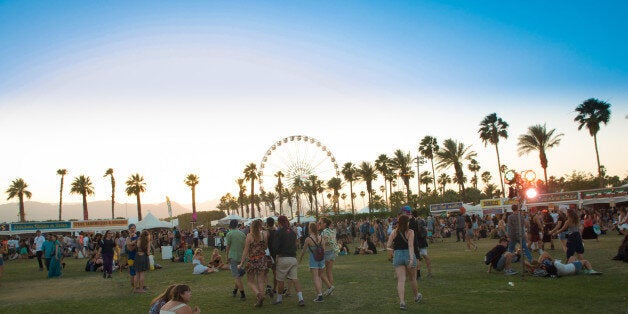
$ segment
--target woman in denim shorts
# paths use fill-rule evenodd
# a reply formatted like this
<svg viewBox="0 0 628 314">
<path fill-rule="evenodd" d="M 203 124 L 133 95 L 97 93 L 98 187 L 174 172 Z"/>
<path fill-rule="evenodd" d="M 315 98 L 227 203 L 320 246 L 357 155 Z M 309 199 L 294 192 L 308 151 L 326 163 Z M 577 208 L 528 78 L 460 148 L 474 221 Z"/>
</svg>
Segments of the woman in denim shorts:
<svg viewBox="0 0 628 314">
<path fill-rule="evenodd" d="M 393 264 L 397 277 L 397 290 L 400 302 L 400 309 L 406 310 L 405 297 L 405 286 L 406 276 L 408 276 L 413 292 L 415 302 L 421 302 L 422 296 L 418 291 L 418 287 L 416 279 L 417 269 L 417 259 L 414 253 L 414 232 L 408 228 L 409 217 L 402 214 L 399 218 L 397 227 L 391 234 L 388 241 L 387 246 L 389 250 L 393 250 Z"/>
</svg>

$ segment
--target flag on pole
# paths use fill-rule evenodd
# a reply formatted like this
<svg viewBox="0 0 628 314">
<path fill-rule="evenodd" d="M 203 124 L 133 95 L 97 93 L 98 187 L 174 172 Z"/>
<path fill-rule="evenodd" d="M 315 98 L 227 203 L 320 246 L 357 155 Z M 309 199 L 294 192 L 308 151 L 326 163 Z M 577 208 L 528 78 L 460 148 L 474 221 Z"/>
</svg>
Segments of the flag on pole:
<svg viewBox="0 0 628 314">
<path fill-rule="evenodd" d="M 169 217 L 172 218 L 172 211 L 171 204 L 170 200 L 168 196 L 166 196 L 166 200 L 168 208 Z"/>
</svg>

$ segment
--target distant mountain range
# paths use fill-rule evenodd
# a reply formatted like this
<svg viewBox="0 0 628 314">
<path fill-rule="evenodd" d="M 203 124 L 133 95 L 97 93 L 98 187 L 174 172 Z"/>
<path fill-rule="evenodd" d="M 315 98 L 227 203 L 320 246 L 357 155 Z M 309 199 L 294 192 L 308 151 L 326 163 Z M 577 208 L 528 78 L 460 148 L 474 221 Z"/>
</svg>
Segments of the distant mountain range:
<svg viewBox="0 0 628 314">
<path fill-rule="evenodd" d="M 27 221 L 35 221 L 58 220 L 58 204 L 27 201 L 25 204 L 25 215 Z M 94 201 L 88 203 L 89 219 L 111 219 L 111 201 Z M 17 222 L 19 219 L 18 215 L 19 209 L 18 203 L 0 204 L 0 222 Z M 83 220 L 83 214 L 82 203 L 64 203 L 62 209 L 62 219 L 67 220 L 74 219 L 79 220 Z M 142 215 L 144 216 L 149 212 L 159 218 L 168 218 L 168 208 L 166 202 L 156 204 L 142 204 Z M 137 218 L 137 207 L 135 203 L 115 203 L 115 217 L 133 218 Z M 183 205 L 175 202 L 171 202 L 172 216 L 192 212 L 191 205 Z M 216 206 L 220 201 L 217 199 L 196 204 L 197 211 L 202 211 L 217 210 Z"/>
</svg>

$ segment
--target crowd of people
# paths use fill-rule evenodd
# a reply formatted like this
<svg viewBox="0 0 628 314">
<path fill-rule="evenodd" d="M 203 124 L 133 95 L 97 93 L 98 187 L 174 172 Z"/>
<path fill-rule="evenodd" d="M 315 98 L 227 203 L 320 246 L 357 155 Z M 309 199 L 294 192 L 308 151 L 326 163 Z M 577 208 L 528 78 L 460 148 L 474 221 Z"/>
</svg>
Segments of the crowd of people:
<svg viewBox="0 0 628 314">
<path fill-rule="evenodd" d="M 396 276 L 400 310 L 406 310 L 405 289 L 406 282 L 410 283 L 413 301 L 420 303 L 423 297 L 419 291 L 417 280 L 421 275 L 421 264 L 425 264 L 428 278 L 432 276 L 431 260 L 428 254 L 428 244 L 455 234 L 457 241 L 462 241 L 468 251 L 477 249 L 476 241 L 483 238 L 499 239 L 497 245 L 485 255 L 488 272 L 501 271 L 508 276 L 518 273 L 512 265 L 523 261 L 525 270 L 535 276 L 562 276 L 580 273 L 599 274 L 584 257 L 583 239 L 597 239 L 598 235 L 615 231 L 626 235 L 615 259 L 628 261 L 628 216 L 624 208 L 615 212 L 606 211 L 578 210 L 574 208 L 523 212 L 515 204 L 507 214 L 484 217 L 460 214 L 446 217 L 420 216 L 407 205 L 400 209 L 399 215 L 385 219 L 340 220 L 333 221 L 326 217 L 304 224 L 290 223 L 284 215 L 276 219 L 254 220 L 248 227 L 233 219 L 228 228 L 180 230 L 176 229 L 138 232 L 134 223 L 122 232 L 107 231 L 100 233 L 81 232 L 75 235 L 42 235 L 39 230 L 31 237 L 11 237 L 2 241 L 0 260 L 0 277 L 6 260 L 35 258 L 40 271 L 46 270 L 48 278 L 61 277 L 64 265 L 63 259 L 86 257 L 86 271 L 101 271 L 103 278 L 111 278 L 115 271 L 128 270 L 133 293 L 146 293 L 146 272 L 159 265 L 152 262 L 150 257 L 158 247 L 172 247 L 172 262 L 192 263 L 192 274 L 209 274 L 224 270 L 229 270 L 234 281 L 232 296 L 245 302 L 246 295 L 243 277 L 246 276 L 246 285 L 255 297 L 254 307 L 262 307 L 267 296 L 273 305 L 282 305 L 285 296 L 296 293 L 298 307 L 306 304 L 297 272 L 299 262 L 306 256 L 316 295 L 312 302 L 322 302 L 335 291 L 334 264 L 338 256 L 352 254 L 349 244 L 355 247 L 353 254 L 360 255 L 388 252 Z M 187 285 L 172 285 L 151 303 L 151 313 L 188 313 L 201 311 L 188 306 L 191 292 Z M 554 258 L 548 251 L 556 248 L 564 250 L 566 263 Z M 203 251 L 204 247 L 213 247 L 210 260 L 206 261 Z M 540 256 L 533 260 L 533 253 Z M 226 259 L 221 258 L 224 250 Z"/>
</svg>

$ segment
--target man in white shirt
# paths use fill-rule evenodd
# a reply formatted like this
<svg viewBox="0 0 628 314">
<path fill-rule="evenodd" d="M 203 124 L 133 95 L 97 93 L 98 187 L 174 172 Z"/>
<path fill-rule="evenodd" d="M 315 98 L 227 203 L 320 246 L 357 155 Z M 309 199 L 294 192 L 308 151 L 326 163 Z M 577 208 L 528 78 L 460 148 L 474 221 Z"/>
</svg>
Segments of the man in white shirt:
<svg viewBox="0 0 628 314">
<path fill-rule="evenodd" d="M 39 266 L 39 271 L 43 271 L 43 267 L 42 258 L 43 253 L 42 246 L 45 241 L 45 237 L 41 235 L 41 231 L 37 229 L 36 234 L 34 240 L 36 255 Z"/>
</svg>

